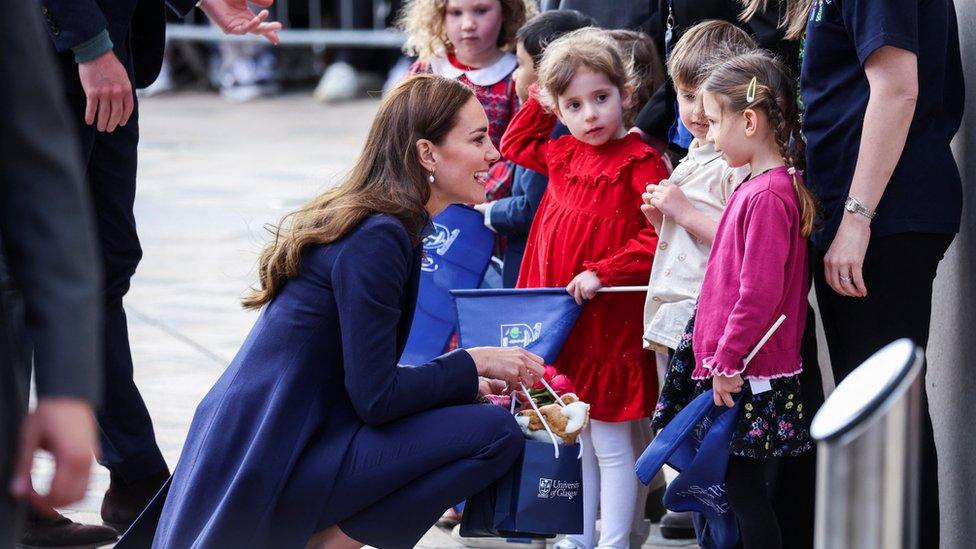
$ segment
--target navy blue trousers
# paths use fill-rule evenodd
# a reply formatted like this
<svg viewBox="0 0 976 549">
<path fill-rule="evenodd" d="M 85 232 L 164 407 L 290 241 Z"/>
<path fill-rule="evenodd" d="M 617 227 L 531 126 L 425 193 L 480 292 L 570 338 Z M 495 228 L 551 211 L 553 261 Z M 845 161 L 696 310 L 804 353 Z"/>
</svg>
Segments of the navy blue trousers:
<svg viewBox="0 0 976 549">
<path fill-rule="evenodd" d="M 105 358 L 103 405 L 97 414 L 102 454 L 101 463 L 126 482 L 135 482 L 166 469 L 166 464 L 156 442 L 150 415 L 133 379 L 133 369 L 125 314 L 122 301 L 129 288 L 130 281 L 142 256 L 133 210 L 136 187 L 137 147 L 139 138 L 137 106 L 126 126 L 117 128 L 113 133 L 100 132 L 84 123 L 85 96 L 68 95 L 69 103 L 77 126 L 82 155 L 86 162 L 88 184 L 96 217 L 97 235 L 101 253 L 105 300 L 103 341 Z"/>
<path fill-rule="evenodd" d="M 481 491 L 508 471 L 524 449 L 524 438 L 519 427 L 508 411 L 498 406 L 480 404 L 445 407 L 422 412 L 378 427 L 365 426 L 359 431 L 347 453 L 322 517 L 315 530 L 320 531 L 337 524 L 345 534 L 358 541 L 380 548 L 412 548 L 448 507 Z"/>
</svg>

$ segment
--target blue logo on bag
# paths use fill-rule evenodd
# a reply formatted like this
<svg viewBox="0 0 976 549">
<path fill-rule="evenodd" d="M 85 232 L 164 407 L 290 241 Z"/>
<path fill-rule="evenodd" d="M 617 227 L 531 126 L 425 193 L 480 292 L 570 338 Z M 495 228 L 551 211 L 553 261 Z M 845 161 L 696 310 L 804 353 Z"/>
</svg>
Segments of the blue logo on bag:
<svg viewBox="0 0 976 549">
<path fill-rule="evenodd" d="M 526 347 L 538 339 L 542 332 L 542 322 L 536 322 L 533 327 L 523 323 L 515 324 L 503 324 L 500 326 L 501 338 L 501 347 Z"/>
<path fill-rule="evenodd" d="M 428 272 L 433 272 L 437 270 L 439 266 L 436 262 L 434 255 L 443 256 L 447 253 L 451 246 L 461 233 L 460 229 L 451 230 L 447 227 L 438 223 L 432 222 L 433 232 L 424 238 L 422 243 L 424 252 L 421 269 Z"/>
</svg>

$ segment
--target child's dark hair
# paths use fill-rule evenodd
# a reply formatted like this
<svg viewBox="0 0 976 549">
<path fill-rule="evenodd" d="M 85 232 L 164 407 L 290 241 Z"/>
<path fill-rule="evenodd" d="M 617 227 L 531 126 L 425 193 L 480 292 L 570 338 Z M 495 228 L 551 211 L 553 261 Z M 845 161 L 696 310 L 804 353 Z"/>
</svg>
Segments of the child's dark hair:
<svg viewBox="0 0 976 549">
<path fill-rule="evenodd" d="M 529 19 L 515 34 L 516 43 L 522 42 L 524 48 L 533 60 L 533 65 L 538 66 L 546 46 L 551 42 L 561 36 L 572 31 L 591 26 L 597 26 L 597 22 L 593 18 L 578 11 L 569 9 L 559 9 L 546 11 Z"/>
<path fill-rule="evenodd" d="M 620 29 L 607 31 L 617 44 L 623 58 L 631 66 L 634 77 L 634 89 L 631 108 L 627 109 L 624 114 L 625 120 L 633 120 L 658 88 L 663 84 L 665 77 L 663 65 L 657 48 L 650 36 L 641 32 L 629 30 Z"/>
<path fill-rule="evenodd" d="M 764 113 L 772 128 L 783 159 L 787 165 L 797 170 L 802 170 L 804 163 L 804 141 L 801 131 L 799 112 L 792 79 L 785 67 L 780 61 L 763 52 L 754 52 L 736 56 L 715 67 L 702 85 L 702 90 L 717 95 L 724 112 L 740 113 L 749 109 Z M 801 222 L 801 231 L 804 237 L 809 236 L 815 225 L 817 217 L 817 201 L 807 187 L 794 174 L 793 185 L 800 204 Z"/>
</svg>

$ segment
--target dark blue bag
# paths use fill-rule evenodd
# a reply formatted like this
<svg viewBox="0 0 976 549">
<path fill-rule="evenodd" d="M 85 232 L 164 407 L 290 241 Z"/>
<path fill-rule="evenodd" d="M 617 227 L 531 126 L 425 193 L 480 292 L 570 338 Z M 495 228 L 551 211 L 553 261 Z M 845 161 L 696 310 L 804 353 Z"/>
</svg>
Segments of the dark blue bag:
<svg viewBox="0 0 976 549">
<path fill-rule="evenodd" d="M 450 293 L 451 289 L 477 288 L 481 282 L 490 260 L 494 244 L 494 234 L 484 226 L 483 215 L 469 207 L 460 205 L 451 205 L 432 220 L 433 231 L 423 240 L 424 256 L 415 311 L 411 329 L 400 362 L 404 364 L 420 364 L 425 363 L 443 353 L 456 326 L 457 317 Z"/>
<path fill-rule="evenodd" d="M 738 526 L 725 495 L 725 479 L 729 455 L 729 446 L 739 414 L 739 402 L 732 409 L 714 405 L 712 390 L 698 396 L 675 416 L 672 420 L 655 438 L 638 460 L 635 470 L 639 479 L 646 485 L 665 463 L 679 471 L 678 477 L 669 484 L 664 499 L 665 507 L 673 511 L 693 511 L 704 517 L 705 528 L 699 533 L 699 544 L 705 549 L 728 549 L 735 546 L 739 538 Z"/>
<path fill-rule="evenodd" d="M 582 445 L 560 446 L 553 437 L 549 443 L 526 439 L 523 453 L 510 470 L 486 489 L 467 500 L 460 528 L 461 535 L 467 537 L 549 538 L 561 534 L 579 534 L 583 532 L 583 492 L 581 462 Z"/>
<path fill-rule="evenodd" d="M 555 458 L 552 444 L 533 440 L 526 440 L 523 454 L 516 466 L 499 481 L 494 516 L 494 527 L 506 537 L 551 537 L 561 534 L 581 534 L 583 530 L 582 476 L 579 444 L 559 447 L 559 455 Z"/>
<path fill-rule="evenodd" d="M 563 288 L 536 288 L 530 289 L 458 290 L 451 291 L 457 310 L 459 345 L 463 347 L 488 346 L 522 347 L 539 355 L 549 364 L 553 363 L 579 315 L 581 308 Z"/>
</svg>

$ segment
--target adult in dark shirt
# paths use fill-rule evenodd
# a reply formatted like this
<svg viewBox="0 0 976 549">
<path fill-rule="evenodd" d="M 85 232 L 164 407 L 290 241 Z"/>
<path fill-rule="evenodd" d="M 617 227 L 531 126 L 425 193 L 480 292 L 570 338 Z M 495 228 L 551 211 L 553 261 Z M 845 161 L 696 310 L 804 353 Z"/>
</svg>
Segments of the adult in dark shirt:
<svg viewBox="0 0 976 549">
<path fill-rule="evenodd" d="M 19 538 L 20 522 L 26 502 L 47 508 L 69 504 L 85 496 L 98 431 L 93 414 L 101 394 L 101 351 L 97 327 L 100 315 L 99 276 L 90 201 L 85 193 L 82 166 L 60 83 L 36 7 L 27 1 L 3 2 L 5 16 L 0 22 L 0 100 L 9 108 L 0 121 L 0 341 L 0 547 L 11 547 Z M 38 448 L 52 453 L 56 470 L 48 490 L 39 494 L 32 489 L 30 474 Z M 83 543 L 113 542 L 116 533 L 108 527 L 87 527 Z M 33 363 L 37 400 L 35 409 L 28 414 L 28 397 Z"/>
<path fill-rule="evenodd" d="M 165 40 L 165 6 L 183 17 L 197 5 L 226 34 L 256 33 L 277 44 L 280 23 L 267 23 L 268 10 L 253 15 L 244 0 L 36 0 L 36 8 L 43 16 L 51 50 L 57 50 L 63 88 L 62 102 L 66 99 L 82 159 L 87 191 L 94 210 L 97 255 L 103 275 L 103 312 L 98 329 L 103 341 L 102 367 L 104 396 L 97 414 L 101 446 L 100 462 L 110 470 L 110 484 L 102 503 L 101 518 L 107 524 L 124 531 L 168 476 L 168 469 L 157 444 L 149 413 L 135 383 L 123 300 L 142 255 L 133 209 L 136 189 L 138 131 L 138 103 L 134 90 L 152 84 L 160 70 Z M 74 546 L 86 543 L 75 535 L 80 528 L 48 509 L 28 515 L 25 544 Z M 273 0 L 257 0 L 256 4 L 269 7 Z"/>
<path fill-rule="evenodd" d="M 928 340 L 934 278 L 939 264 L 959 228 L 962 202 L 961 178 L 949 146 L 962 121 L 964 89 L 954 0 L 815 0 L 808 15 L 801 87 L 806 110 L 803 129 L 807 140 L 807 180 L 823 208 L 823 228 L 812 236 L 815 284 L 835 377 L 838 382 L 876 350 L 895 339 L 907 336 L 925 348 Z M 937 457 L 927 399 L 923 398 L 923 436 L 919 547 L 939 547 L 939 509 Z"/>
</svg>

